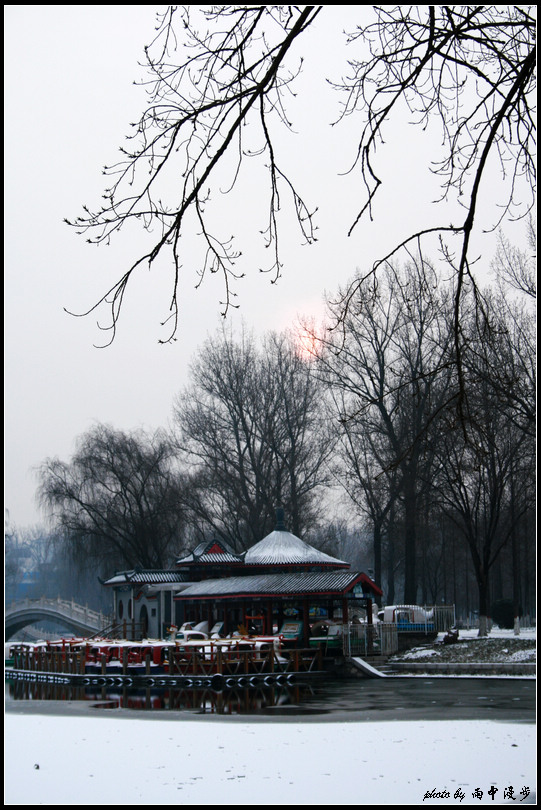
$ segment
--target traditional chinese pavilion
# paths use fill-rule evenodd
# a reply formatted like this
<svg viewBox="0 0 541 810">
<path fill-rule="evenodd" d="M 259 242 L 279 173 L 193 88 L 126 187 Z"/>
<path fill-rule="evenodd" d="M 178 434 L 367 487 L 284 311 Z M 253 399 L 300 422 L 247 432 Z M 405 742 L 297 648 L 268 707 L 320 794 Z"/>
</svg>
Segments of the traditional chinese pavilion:
<svg viewBox="0 0 541 810">
<path fill-rule="evenodd" d="M 208 622 L 209 629 L 220 624 L 222 633 L 231 633 L 241 628 L 272 635 L 294 620 L 300 631 L 299 641 L 308 643 L 310 622 L 322 616 L 347 622 L 354 610 L 370 607 L 373 600 L 383 595 L 378 586 L 363 572 L 351 572 L 349 564 L 314 548 L 285 529 L 283 510 L 278 509 L 276 526 L 273 532 L 245 552 L 237 554 L 221 539 L 199 544 L 190 554 L 177 560 L 173 571 L 127 571 L 116 574 L 103 584 L 113 588 L 116 621 L 137 625 L 143 635 L 162 637 L 170 624 Z"/>
</svg>

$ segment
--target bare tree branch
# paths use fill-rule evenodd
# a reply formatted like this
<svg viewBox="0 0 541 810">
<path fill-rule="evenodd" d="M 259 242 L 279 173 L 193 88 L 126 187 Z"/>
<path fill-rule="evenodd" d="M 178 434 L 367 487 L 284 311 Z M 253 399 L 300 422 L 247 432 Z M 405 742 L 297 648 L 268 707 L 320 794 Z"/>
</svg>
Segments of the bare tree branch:
<svg viewBox="0 0 541 810">
<path fill-rule="evenodd" d="M 163 17 L 155 40 L 145 51 L 151 78 L 146 84 L 151 101 L 134 130 L 140 144 L 132 150 L 121 148 L 123 159 L 103 172 L 117 178 L 104 195 L 105 205 L 94 213 L 85 207 L 85 216 L 68 223 L 77 227 L 80 233 L 98 231 L 88 241 L 97 244 L 108 243 L 111 237 L 133 219 L 138 220 L 147 231 L 158 222 L 162 234 L 147 253 L 135 261 L 127 271 L 85 315 L 108 303 L 110 309 L 111 342 L 114 337 L 127 286 L 134 272 L 142 265 L 152 266 L 166 246 L 171 248 L 174 272 L 168 320 L 173 321 L 169 336 L 163 343 L 174 339 L 178 324 L 178 289 L 181 266 L 181 230 L 190 212 L 194 211 L 206 249 L 206 256 L 200 272 L 200 284 L 207 272 L 222 274 L 226 292 L 223 315 L 232 306 L 231 279 L 237 277 L 234 268 L 239 253 L 232 248 L 231 239 L 216 236 L 205 214 L 210 195 L 207 186 L 215 170 L 235 147 L 239 165 L 243 158 L 242 129 L 250 121 L 260 121 L 264 143 L 262 150 L 270 158 L 271 191 L 269 223 L 266 233 L 267 245 L 274 245 L 274 263 L 271 269 L 277 278 L 280 274 L 276 213 L 279 208 L 278 180 L 284 179 L 293 197 L 304 237 L 309 241 L 313 239 L 310 213 L 277 164 L 267 121 L 274 113 L 287 123 L 281 109 L 280 95 L 294 76 L 280 73 L 286 56 L 293 43 L 318 15 L 321 7 L 227 7 L 205 10 L 207 21 L 217 26 L 223 21 L 231 26 L 225 31 L 215 30 L 199 36 L 190 19 L 193 7 L 183 7 L 181 13 L 186 49 L 194 52 L 177 65 L 168 62 L 170 43 L 177 41 L 173 25 L 176 8 L 171 8 Z M 162 203 L 159 182 L 166 167 L 169 173 L 182 177 L 180 203 Z M 147 177 L 136 192 L 125 193 L 142 177 Z M 261 30 L 263 22 L 274 27 Z M 160 49 L 156 57 L 152 56 L 154 48 Z"/>
<path fill-rule="evenodd" d="M 168 249 L 173 263 L 166 343 L 175 338 L 179 315 L 179 285 L 184 263 L 186 234 L 196 233 L 204 249 L 198 269 L 200 284 L 208 273 L 221 273 L 224 285 L 223 315 L 234 305 L 233 283 L 244 274 L 236 268 L 242 252 L 230 234 L 220 233 L 220 217 L 213 215 L 214 196 L 221 191 L 221 170 L 233 171 L 227 191 L 236 187 L 245 158 L 264 158 L 269 182 L 268 219 L 261 233 L 273 256 L 269 268 L 274 282 L 282 272 L 279 212 L 283 212 L 286 195 L 305 243 L 315 241 L 314 207 L 309 206 L 280 162 L 275 125 L 290 127 L 285 96 L 303 65 L 294 48 L 308 29 L 328 14 L 324 6 L 222 6 L 170 8 L 160 17 L 156 37 L 146 51 L 148 103 L 119 162 L 104 170 L 114 180 L 104 195 L 104 206 L 69 223 L 101 245 L 133 221 L 149 231 L 158 224 L 159 236 L 87 313 L 108 306 L 110 339 L 114 338 L 127 287 L 135 272 L 145 265 L 152 266 Z M 479 195 L 495 165 L 504 180 L 495 228 L 505 217 L 525 216 L 533 205 L 536 178 L 534 101 L 535 77 L 535 20 L 530 6 L 372 6 L 375 21 L 348 35 L 348 50 L 368 46 L 370 55 L 348 58 L 349 77 L 334 85 L 344 96 L 338 123 L 357 113 L 365 118 L 356 131 L 357 147 L 351 171 L 360 171 L 366 196 L 347 231 L 350 235 L 365 216 L 372 218 L 374 199 L 382 184 L 376 163 L 376 149 L 404 106 L 420 129 L 437 124 L 442 134 L 442 151 L 428 156 L 433 171 L 441 180 L 441 200 L 456 199 L 464 208 L 464 220 L 431 226 L 421 222 L 415 232 L 388 249 L 370 272 L 374 273 L 401 250 L 412 252 L 420 241 L 437 233 L 455 274 L 455 362 L 462 379 L 461 304 L 466 286 L 477 287 L 472 273 L 471 238 L 478 225 Z M 455 259 L 443 240 L 457 235 L 461 243 Z"/>
</svg>

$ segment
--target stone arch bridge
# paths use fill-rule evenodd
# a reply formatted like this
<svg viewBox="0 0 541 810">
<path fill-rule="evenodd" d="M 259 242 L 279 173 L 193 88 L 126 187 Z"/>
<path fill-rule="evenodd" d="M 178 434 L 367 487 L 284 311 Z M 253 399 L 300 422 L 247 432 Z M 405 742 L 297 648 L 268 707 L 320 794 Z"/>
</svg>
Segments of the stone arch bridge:
<svg viewBox="0 0 541 810">
<path fill-rule="evenodd" d="M 26 626 L 37 624 L 44 621 L 53 622 L 65 627 L 75 635 L 90 636 L 103 631 L 110 623 L 110 618 L 101 613 L 95 612 L 72 601 L 66 601 L 59 599 L 52 599 L 43 598 L 33 600 L 27 599 L 14 602 L 5 609 L 5 640 L 7 641 Z"/>
</svg>

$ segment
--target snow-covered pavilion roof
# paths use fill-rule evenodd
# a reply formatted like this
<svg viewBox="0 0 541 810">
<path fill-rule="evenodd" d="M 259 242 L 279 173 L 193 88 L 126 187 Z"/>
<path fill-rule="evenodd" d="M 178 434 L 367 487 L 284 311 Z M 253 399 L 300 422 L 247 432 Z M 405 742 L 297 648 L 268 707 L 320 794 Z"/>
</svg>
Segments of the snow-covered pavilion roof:
<svg viewBox="0 0 541 810">
<path fill-rule="evenodd" d="M 244 558 L 245 565 L 318 565 L 349 568 L 348 563 L 331 556 L 311 546 L 295 535 L 286 530 L 283 520 L 283 510 L 277 508 L 277 523 L 274 531 L 247 551 Z"/>
</svg>

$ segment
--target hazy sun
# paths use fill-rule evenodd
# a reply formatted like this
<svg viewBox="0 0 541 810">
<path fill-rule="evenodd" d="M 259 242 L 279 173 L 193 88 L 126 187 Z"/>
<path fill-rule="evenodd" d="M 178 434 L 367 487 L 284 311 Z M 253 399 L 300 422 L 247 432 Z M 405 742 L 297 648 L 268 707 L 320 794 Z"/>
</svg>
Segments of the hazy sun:
<svg viewBox="0 0 541 810">
<path fill-rule="evenodd" d="M 305 329 L 300 332 L 297 338 L 297 350 L 302 359 L 307 360 L 312 360 L 316 359 L 319 349 L 319 342 L 316 334 Z"/>
</svg>

